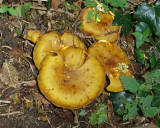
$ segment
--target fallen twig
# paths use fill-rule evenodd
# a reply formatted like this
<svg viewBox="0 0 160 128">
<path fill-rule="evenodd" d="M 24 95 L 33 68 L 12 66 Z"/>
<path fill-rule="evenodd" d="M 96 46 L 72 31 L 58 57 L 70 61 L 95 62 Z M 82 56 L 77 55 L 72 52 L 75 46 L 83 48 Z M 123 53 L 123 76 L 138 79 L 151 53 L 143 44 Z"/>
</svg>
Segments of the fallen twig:
<svg viewBox="0 0 160 128">
<path fill-rule="evenodd" d="M 0 100 L 0 103 L 7 103 L 8 104 L 13 102 L 11 101 L 10 101 Z"/>
<path fill-rule="evenodd" d="M 22 114 L 24 113 L 20 111 L 16 111 L 14 112 L 7 113 L 1 114 L 0 113 L 0 117 L 3 116 L 8 116 L 18 114 Z"/>
</svg>

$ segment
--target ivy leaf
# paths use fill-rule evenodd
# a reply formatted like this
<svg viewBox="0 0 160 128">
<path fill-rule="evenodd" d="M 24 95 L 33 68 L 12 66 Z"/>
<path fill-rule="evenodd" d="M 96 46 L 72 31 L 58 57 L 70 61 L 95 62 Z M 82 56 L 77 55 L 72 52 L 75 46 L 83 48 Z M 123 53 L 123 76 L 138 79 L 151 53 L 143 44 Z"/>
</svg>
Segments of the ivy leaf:
<svg viewBox="0 0 160 128">
<path fill-rule="evenodd" d="M 127 114 L 122 118 L 125 120 L 129 119 L 137 115 L 138 108 L 137 107 L 137 101 L 135 101 L 131 103 L 127 103 L 125 107 L 127 109 L 128 113 L 129 114 Z"/>
<path fill-rule="evenodd" d="M 119 10 L 117 10 L 116 9 L 115 14 L 113 22 L 113 25 L 120 26 L 122 26 L 123 22 L 123 17 L 122 19 L 123 15 L 123 12 Z"/>
<path fill-rule="evenodd" d="M 144 33 L 148 36 L 152 36 L 152 32 L 149 26 L 144 22 L 141 22 L 135 25 L 135 31 L 138 31 Z"/>
<path fill-rule="evenodd" d="M 118 10 L 115 12 L 115 16 L 113 21 L 113 25 L 117 25 L 122 26 L 122 34 L 128 35 L 129 34 L 132 27 L 132 19 L 130 14 L 127 14 L 123 15 L 123 12 Z"/>
<path fill-rule="evenodd" d="M 146 33 L 142 33 L 142 32 L 137 31 L 132 34 L 136 37 L 136 48 L 139 49 L 141 45 L 145 42 L 149 42 L 148 35 Z"/>
<path fill-rule="evenodd" d="M 8 7 L 6 5 L 2 5 L 0 9 L 0 13 L 4 13 L 8 11 Z"/>
<path fill-rule="evenodd" d="M 47 0 L 46 3 L 47 10 L 48 9 L 52 8 L 52 0 Z"/>
<path fill-rule="evenodd" d="M 120 78 L 124 88 L 126 89 L 124 90 L 129 90 L 131 92 L 135 94 L 137 91 L 138 89 L 139 91 L 140 86 L 138 82 L 137 83 L 136 79 L 130 77 L 124 76 L 120 76 Z"/>
<path fill-rule="evenodd" d="M 142 50 L 139 50 L 135 49 L 135 55 L 134 55 L 137 61 L 140 63 L 147 65 L 147 62 L 145 58 L 145 55 Z"/>
<path fill-rule="evenodd" d="M 160 16 L 159 11 L 160 13 L 160 7 L 158 3 L 157 4 L 158 6 L 153 7 L 153 6 L 146 3 L 142 3 L 142 4 L 138 6 L 138 8 L 134 14 L 133 17 L 134 19 L 139 21 L 140 22 L 144 22 L 148 24 L 153 31 L 155 31 L 155 34 L 158 36 L 160 36 Z"/>
<path fill-rule="evenodd" d="M 156 59 L 154 54 L 152 54 L 149 58 L 151 69 L 153 69 L 156 64 Z"/>
</svg>

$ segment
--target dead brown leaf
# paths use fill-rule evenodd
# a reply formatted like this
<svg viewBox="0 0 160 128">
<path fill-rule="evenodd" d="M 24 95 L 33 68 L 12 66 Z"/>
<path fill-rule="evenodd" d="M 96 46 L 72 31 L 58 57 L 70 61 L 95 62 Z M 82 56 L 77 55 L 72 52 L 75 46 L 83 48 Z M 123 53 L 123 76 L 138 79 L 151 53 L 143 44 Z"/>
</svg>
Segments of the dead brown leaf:
<svg viewBox="0 0 160 128">
<path fill-rule="evenodd" d="M 64 4 L 65 0 L 52 0 L 52 6 L 54 10 L 57 10 L 59 5 L 62 4 Z"/>
<path fill-rule="evenodd" d="M 38 93 L 34 93 L 34 99 L 35 101 L 39 101 L 39 100 L 46 106 L 47 106 L 51 103 L 47 101 L 42 95 Z"/>
<path fill-rule="evenodd" d="M 15 87 L 17 86 L 19 81 L 18 80 L 18 73 L 16 69 L 13 65 L 6 61 L 3 63 L 3 65 L 1 69 L 0 75 L 1 81 L 2 82 L 7 85 L 11 87 L 17 88 Z"/>
</svg>

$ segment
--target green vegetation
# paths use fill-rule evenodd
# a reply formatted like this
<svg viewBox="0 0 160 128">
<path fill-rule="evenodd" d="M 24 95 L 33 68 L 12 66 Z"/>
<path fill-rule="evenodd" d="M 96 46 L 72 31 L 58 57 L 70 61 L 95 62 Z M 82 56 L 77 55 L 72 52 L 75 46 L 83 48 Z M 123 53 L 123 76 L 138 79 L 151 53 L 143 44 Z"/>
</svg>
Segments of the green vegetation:
<svg viewBox="0 0 160 128">
<path fill-rule="evenodd" d="M 100 2 L 97 0 L 87 0 L 84 2 L 86 7 L 93 7 L 93 10 L 89 12 L 88 17 L 87 16 L 88 20 L 92 21 L 90 22 L 94 22 L 92 19 L 92 15 L 93 17 L 96 21 L 96 22 L 100 22 L 101 18 L 99 14 L 99 12 L 107 13 L 109 10 L 114 10 L 114 8 L 121 8 L 123 10 L 128 6 L 126 0 L 120 0 L 122 1 L 116 0 L 101 0 L 101 2 Z"/>
<path fill-rule="evenodd" d="M 6 5 L 2 5 L 0 9 L 0 13 L 7 13 L 7 12 L 12 16 L 16 16 L 24 18 L 26 17 L 28 12 L 30 9 L 30 7 L 31 3 L 29 2 L 27 3 L 25 3 L 25 4 L 21 6 L 17 6 L 16 8 L 11 8 L 13 7 L 8 8 Z"/>
</svg>

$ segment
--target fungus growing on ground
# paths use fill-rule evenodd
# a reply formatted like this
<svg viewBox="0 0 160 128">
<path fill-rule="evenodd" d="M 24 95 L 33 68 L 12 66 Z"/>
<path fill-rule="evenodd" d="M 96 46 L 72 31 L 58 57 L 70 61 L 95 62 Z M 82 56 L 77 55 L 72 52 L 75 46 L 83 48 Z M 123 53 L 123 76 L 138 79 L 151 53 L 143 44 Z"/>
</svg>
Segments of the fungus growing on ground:
<svg viewBox="0 0 160 128">
<path fill-rule="evenodd" d="M 83 41 L 81 41 L 78 37 L 73 34 L 69 32 L 64 32 L 61 37 L 61 35 L 58 32 L 54 31 L 43 34 L 39 33 L 42 31 L 36 30 L 29 30 L 27 34 L 22 37 L 25 39 L 27 39 L 35 42 L 33 43 L 37 43 L 36 44 L 34 48 L 33 55 L 33 59 L 35 64 L 38 69 L 40 69 L 41 65 L 41 63 L 46 55 L 51 52 L 56 52 L 60 50 L 62 48 L 66 46 L 72 46 L 79 47 L 85 50 L 87 50 L 87 49 Z"/>
<path fill-rule="evenodd" d="M 83 42 L 83 41 L 80 40 L 78 36 L 71 34 L 73 33 L 68 32 L 64 32 L 61 37 L 61 44 L 64 46 L 73 46 L 81 48 L 85 50 L 87 50 L 86 46 Z"/>
<path fill-rule="evenodd" d="M 129 66 L 130 62 L 127 56 L 118 45 L 110 43 L 111 42 L 105 41 L 100 41 L 95 43 L 94 43 L 89 47 L 88 52 L 90 54 L 94 56 L 99 60 L 103 67 L 105 72 L 108 74 L 110 80 L 110 84 L 107 88 L 108 91 L 117 92 L 122 91 L 124 90 L 122 85 L 120 81 L 120 75 L 124 75 L 127 76 L 132 77 L 132 75 L 128 69 L 128 64 Z"/>
<path fill-rule="evenodd" d="M 100 22 L 95 23 L 90 21 L 87 19 L 88 15 L 88 13 L 94 9 L 95 8 L 89 8 L 85 9 L 81 16 L 81 20 L 82 26 L 81 24 L 81 29 L 86 35 L 95 36 L 95 40 L 99 41 L 100 40 L 106 40 L 112 43 L 115 43 L 117 41 L 119 34 L 118 36 L 120 26 L 114 26 L 112 25 L 114 17 L 114 14 L 110 11 L 107 12 L 109 13 L 105 13 L 99 12 L 99 14 L 101 18 Z M 95 21 L 95 20 L 92 15 L 92 20 Z"/>
<path fill-rule="evenodd" d="M 73 109 L 77 109 L 89 104 L 90 103 L 97 97 L 98 97 L 103 90 L 106 82 L 105 78 L 105 74 L 103 68 L 98 60 L 94 57 L 86 54 L 85 50 L 83 50 L 80 48 L 71 47 L 67 47 L 62 49 L 62 51 L 56 53 L 52 52 L 50 53 L 46 56 L 41 64 L 41 67 L 39 71 L 38 80 L 39 87 L 44 96 L 51 102 L 55 105 L 59 107 L 60 107 L 73 110 Z"/>
<path fill-rule="evenodd" d="M 27 39 L 33 42 L 33 43 L 37 43 L 37 42 L 41 36 L 42 34 L 43 33 L 39 30 L 28 30 L 26 34 L 23 35 L 23 38 L 26 39 Z"/>
<path fill-rule="evenodd" d="M 53 51 L 58 51 L 60 48 L 60 34 L 56 33 L 58 32 L 53 31 L 53 32 L 46 33 L 41 36 L 36 44 L 34 48 L 33 55 L 33 59 L 35 64 L 38 69 L 40 69 L 41 65 L 41 63 L 46 55 L 50 52 Z"/>
</svg>

